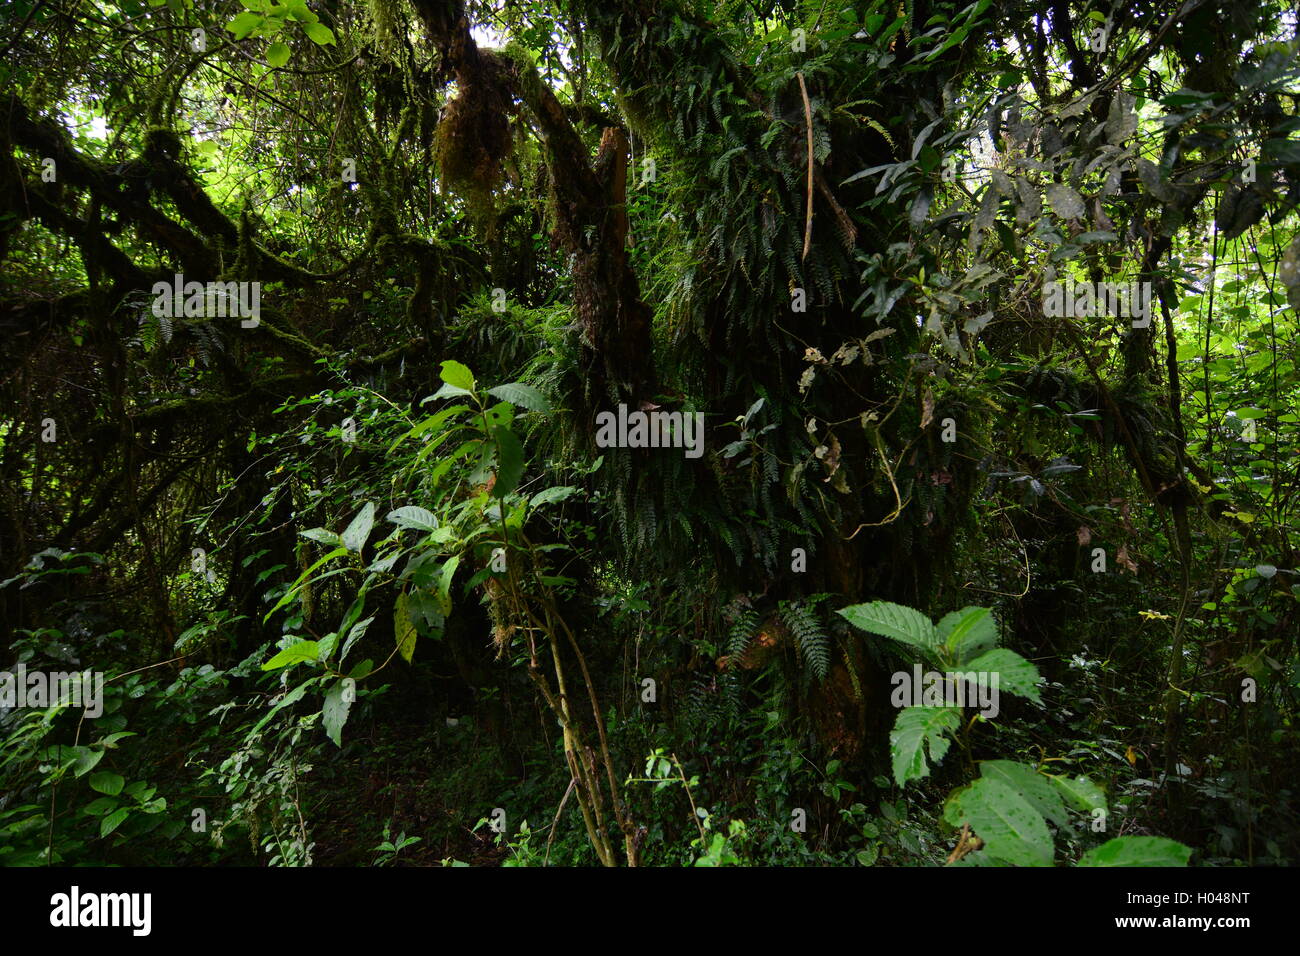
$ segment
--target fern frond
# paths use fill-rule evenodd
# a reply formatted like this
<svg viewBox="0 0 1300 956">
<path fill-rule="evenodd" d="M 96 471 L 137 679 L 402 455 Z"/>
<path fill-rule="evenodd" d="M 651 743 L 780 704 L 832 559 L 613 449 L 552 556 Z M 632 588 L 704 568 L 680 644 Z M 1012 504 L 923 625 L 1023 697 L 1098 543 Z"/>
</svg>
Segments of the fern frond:
<svg viewBox="0 0 1300 956">
<path fill-rule="evenodd" d="M 793 635 L 803 661 L 819 680 L 825 679 L 829 672 L 830 660 L 830 639 L 824 632 L 813 610 L 801 602 L 782 602 L 780 606 L 780 618 Z"/>
<path fill-rule="evenodd" d="M 759 616 L 753 608 L 742 608 L 737 612 L 736 617 L 729 630 L 727 642 L 725 646 L 725 652 L 728 659 L 734 662 L 739 660 L 743 655 L 759 629 Z"/>
</svg>

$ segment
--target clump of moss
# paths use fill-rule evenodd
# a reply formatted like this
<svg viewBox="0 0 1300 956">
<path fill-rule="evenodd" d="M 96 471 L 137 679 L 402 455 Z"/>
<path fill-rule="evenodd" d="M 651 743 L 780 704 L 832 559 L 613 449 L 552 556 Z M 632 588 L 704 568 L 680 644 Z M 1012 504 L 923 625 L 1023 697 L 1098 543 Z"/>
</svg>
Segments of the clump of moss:
<svg viewBox="0 0 1300 956">
<path fill-rule="evenodd" d="M 502 163 L 512 148 L 511 118 L 517 110 L 511 91 L 509 62 L 489 51 L 480 50 L 456 73 L 457 95 L 445 105 L 435 136 L 434 154 L 441 173 L 441 180 L 459 194 L 478 212 L 491 207 L 491 194 L 501 181 L 503 173 Z"/>
</svg>

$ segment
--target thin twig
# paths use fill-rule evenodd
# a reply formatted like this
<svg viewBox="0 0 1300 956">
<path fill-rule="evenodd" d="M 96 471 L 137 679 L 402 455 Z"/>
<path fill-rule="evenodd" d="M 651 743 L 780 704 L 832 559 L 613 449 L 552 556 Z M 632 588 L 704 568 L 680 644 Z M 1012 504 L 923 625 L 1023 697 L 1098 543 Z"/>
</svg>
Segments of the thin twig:
<svg viewBox="0 0 1300 956">
<path fill-rule="evenodd" d="M 576 776 L 572 776 L 569 784 L 560 802 L 554 819 L 551 827 L 551 831 L 547 841 L 544 862 L 544 866 L 549 865 L 549 854 L 561 816 L 563 810 L 568 798 L 573 791 L 577 781 Z"/>
</svg>

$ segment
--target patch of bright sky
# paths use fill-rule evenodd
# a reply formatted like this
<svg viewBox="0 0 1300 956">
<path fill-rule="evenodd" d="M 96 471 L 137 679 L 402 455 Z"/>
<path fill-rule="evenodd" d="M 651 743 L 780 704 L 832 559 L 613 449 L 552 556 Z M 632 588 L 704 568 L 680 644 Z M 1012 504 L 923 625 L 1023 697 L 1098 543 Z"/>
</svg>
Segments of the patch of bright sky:
<svg viewBox="0 0 1300 956">
<path fill-rule="evenodd" d="M 478 24 L 470 26 L 471 35 L 478 46 L 493 49 L 503 49 L 512 39 L 508 32 L 502 32 L 493 24 Z M 552 31 L 552 49 L 558 56 L 566 69 L 572 69 L 574 65 L 571 54 L 571 45 L 565 35 Z"/>
<path fill-rule="evenodd" d="M 86 106 L 84 102 L 79 100 L 74 100 L 71 109 L 61 113 L 61 118 L 65 127 L 71 130 L 77 130 L 81 135 L 107 141 L 107 124 L 103 116 L 91 114 L 91 108 Z"/>
<path fill-rule="evenodd" d="M 471 35 L 478 46 L 496 49 L 506 46 L 509 39 L 508 35 L 499 32 L 490 25 L 476 24 L 471 27 Z"/>
</svg>

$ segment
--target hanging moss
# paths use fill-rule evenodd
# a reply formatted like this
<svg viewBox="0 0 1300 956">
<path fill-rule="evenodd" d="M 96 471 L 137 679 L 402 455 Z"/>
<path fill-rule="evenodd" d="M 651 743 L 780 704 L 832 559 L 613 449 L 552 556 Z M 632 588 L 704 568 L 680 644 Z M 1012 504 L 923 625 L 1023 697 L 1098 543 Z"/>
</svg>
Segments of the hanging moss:
<svg viewBox="0 0 1300 956">
<path fill-rule="evenodd" d="M 463 197 L 473 210 L 482 214 L 490 209 L 492 193 L 502 180 L 504 160 L 512 148 L 511 116 L 517 111 L 510 89 L 508 62 L 488 51 L 478 51 L 476 56 L 468 57 L 456 74 L 457 95 L 445 105 L 434 139 L 434 154 L 443 182 Z"/>
</svg>

